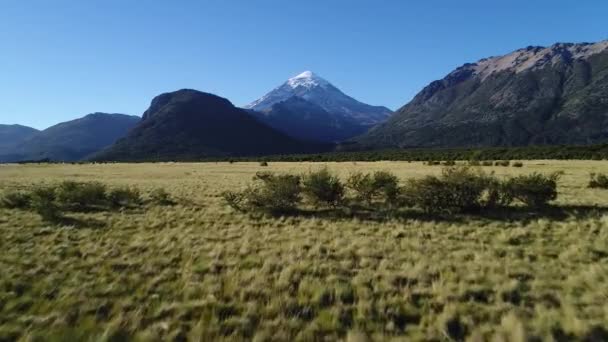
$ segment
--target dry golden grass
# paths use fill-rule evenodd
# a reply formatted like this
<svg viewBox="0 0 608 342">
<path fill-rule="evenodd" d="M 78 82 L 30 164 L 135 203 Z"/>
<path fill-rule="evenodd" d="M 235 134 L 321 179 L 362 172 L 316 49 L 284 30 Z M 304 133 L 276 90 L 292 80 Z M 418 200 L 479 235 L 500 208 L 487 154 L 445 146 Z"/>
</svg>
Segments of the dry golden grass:
<svg viewBox="0 0 608 342">
<path fill-rule="evenodd" d="M 300 173 L 325 166 L 345 178 L 352 172 L 391 171 L 402 179 L 440 172 L 442 167 L 403 162 L 343 163 L 271 163 L 267 168 L 254 163 L 71 165 L 0 165 L 0 190 L 24 188 L 40 183 L 55 183 L 63 180 L 100 181 L 111 186 L 132 185 L 146 193 L 164 187 L 179 203 L 174 206 L 149 206 L 130 210 L 71 214 L 72 226 L 54 226 L 41 222 L 38 216 L 28 211 L 0 209 L 0 340 L 200 340 L 344 340 L 355 341 L 396 339 L 415 340 L 475 340 L 521 341 L 535 337 L 550 340 L 605 340 L 608 335 L 608 190 L 586 188 L 590 172 L 608 172 L 608 162 L 554 161 L 524 162 L 523 168 L 483 167 L 502 176 L 564 170 L 557 204 L 564 209 L 544 213 L 490 217 L 459 216 L 450 221 L 424 218 L 393 218 L 377 221 L 358 218 L 331 219 L 306 216 L 275 218 L 250 216 L 234 212 L 222 203 L 220 193 L 245 186 L 257 170 Z"/>
</svg>

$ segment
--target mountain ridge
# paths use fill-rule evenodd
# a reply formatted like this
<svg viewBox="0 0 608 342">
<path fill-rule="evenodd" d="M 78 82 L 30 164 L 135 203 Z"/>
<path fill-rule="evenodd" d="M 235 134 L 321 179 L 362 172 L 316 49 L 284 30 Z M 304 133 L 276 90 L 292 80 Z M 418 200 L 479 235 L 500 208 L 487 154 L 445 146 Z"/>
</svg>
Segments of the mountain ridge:
<svg viewBox="0 0 608 342">
<path fill-rule="evenodd" d="M 465 64 L 446 75 L 443 79 L 432 82 L 421 90 L 411 101 L 402 107 L 388 120 L 361 136 L 354 139 L 360 146 L 372 148 L 508 146 L 555 144 L 588 144 L 608 141 L 608 48 L 608 40 L 595 43 L 557 43 L 548 47 L 527 47 L 502 56 L 481 59 L 477 62 Z"/>
<path fill-rule="evenodd" d="M 59 123 L 37 133 L 16 145 L 10 153 L 5 153 L 0 157 L 0 161 L 7 162 L 12 162 L 24 160 L 38 160 L 47 159 L 55 161 L 78 161 L 99 150 L 111 144 L 133 127 L 141 118 L 123 114 L 95 112 L 73 120 Z"/>
<path fill-rule="evenodd" d="M 154 98 L 144 114 L 141 122 L 126 136 L 119 140 L 113 145 L 93 156 L 92 160 L 128 161 L 151 160 L 196 160 L 208 157 L 229 156 L 242 156 L 317 152 L 329 147 L 293 139 L 260 122 L 243 109 L 237 108 L 228 100 L 219 96 L 190 89 L 182 89 L 177 91 L 161 94 Z"/>
</svg>

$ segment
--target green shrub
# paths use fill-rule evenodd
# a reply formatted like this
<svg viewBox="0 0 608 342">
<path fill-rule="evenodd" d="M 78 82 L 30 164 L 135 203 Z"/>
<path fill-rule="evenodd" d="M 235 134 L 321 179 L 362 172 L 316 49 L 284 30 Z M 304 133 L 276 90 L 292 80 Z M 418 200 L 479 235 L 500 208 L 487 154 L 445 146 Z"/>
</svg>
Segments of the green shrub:
<svg viewBox="0 0 608 342">
<path fill-rule="evenodd" d="M 98 206 L 102 206 L 107 203 L 106 188 L 104 184 L 97 182 L 84 182 L 64 181 L 57 186 L 56 191 L 57 202 L 62 206 L 71 209 L 83 209 Z"/>
<path fill-rule="evenodd" d="M 481 162 L 479 160 L 473 159 L 474 160 L 469 160 L 468 163 L 470 166 L 481 166 Z"/>
<path fill-rule="evenodd" d="M 436 161 L 430 160 L 426 162 L 426 165 L 433 166 L 440 165 L 441 163 L 440 161 Z"/>
<path fill-rule="evenodd" d="M 603 174 L 599 173 L 591 173 L 590 176 L 590 180 L 588 184 L 589 189 L 590 188 L 597 188 L 608 189 L 608 175 Z"/>
<path fill-rule="evenodd" d="M 254 179 L 258 184 L 251 187 L 246 190 L 244 196 L 247 201 L 247 206 L 249 209 L 263 211 L 273 214 L 280 214 L 292 212 L 296 209 L 301 200 L 301 195 L 302 189 L 300 176 L 292 175 L 276 175 L 272 173 L 263 172 L 255 175 Z"/>
<path fill-rule="evenodd" d="M 493 164 L 493 162 L 491 161 L 482 161 L 481 164 L 483 166 L 492 166 Z"/>
<path fill-rule="evenodd" d="M 347 187 L 355 193 L 355 199 L 369 205 L 371 205 L 374 199 L 378 199 L 389 205 L 395 204 L 399 196 L 400 189 L 398 185 L 399 181 L 395 175 L 389 172 L 383 171 L 378 171 L 373 174 L 353 173 L 347 181 Z"/>
<path fill-rule="evenodd" d="M 395 204 L 398 198 L 400 190 L 399 187 L 399 179 L 393 174 L 389 172 L 385 171 L 376 171 L 373 176 L 373 180 L 374 196 L 380 196 L 385 203 L 390 205 Z"/>
<path fill-rule="evenodd" d="M 243 211 L 243 207 L 246 199 L 246 192 L 226 191 L 221 194 L 221 195 L 226 204 L 228 205 L 235 210 L 239 211 Z"/>
<path fill-rule="evenodd" d="M 376 190 L 373 177 L 369 174 L 365 174 L 360 172 L 352 173 L 346 182 L 346 186 L 354 192 L 356 200 L 371 204 L 374 195 Z"/>
<path fill-rule="evenodd" d="M 302 192 L 316 205 L 325 205 L 334 207 L 340 204 L 344 198 L 344 187 L 339 178 L 331 173 L 326 167 L 316 172 L 311 172 L 302 178 Z"/>
<path fill-rule="evenodd" d="M 263 167 L 269 166 L 267 165 L 269 164 L 265 161 L 261 161 L 259 165 Z"/>
<path fill-rule="evenodd" d="M 169 193 L 165 190 L 161 188 L 157 188 L 150 193 L 149 196 L 152 203 L 163 206 L 171 205 L 175 204 Z"/>
<path fill-rule="evenodd" d="M 23 191 L 10 191 L 5 193 L 0 200 L 0 206 L 10 209 L 24 209 L 29 207 L 31 203 L 31 194 L 27 192 Z"/>
<path fill-rule="evenodd" d="M 467 167 L 452 167 L 443 170 L 441 176 L 427 176 L 423 178 L 409 180 L 407 185 L 404 190 L 404 195 L 405 203 L 412 206 L 416 206 L 428 213 L 446 213 L 450 214 L 474 209 L 482 206 L 482 198 L 492 179 L 480 171 L 476 172 Z"/>
<path fill-rule="evenodd" d="M 523 167 L 523 163 L 521 162 L 515 162 L 511 165 L 514 167 L 519 167 L 517 168 Z"/>
<path fill-rule="evenodd" d="M 111 206 L 116 208 L 127 207 L 131 207 L 139 205 L 142 203 L 140 191 L 135 188 L 131 188 L 127 186 L 123 187 L 115 188 L 108 193 L 107 198 Z"/>
<path fill-rule="evenodd" d="M 508 191 L 513 198 L 520 201 L 527 206 L 536 208 L 544 206 L 549 202 L 557 198 L 557 182 L 562 173 L 554 173 L 548 176 L 537 173 L 534 173 L 529 175 L 523 175 L 512 178 L 506 181 L 505 185 L 506 191 Z"/>
<path fill-rule="evenodd" d="M 495 162 L 495 166 L 499 166 L 506 167 L 510 166 L 510 161 L 508 160 L 500 160 L 502 161 L 497 161 Z"/>
<path fill-rule="evenodd" d="M 504 207 L 510 205 L 514 200 L 512 191 L 510 191 L 509 187 L 508 182 L 497 179 L 493 177 L 489 177 L 487 180 L 487 187 L 485 193 L 485 195 L 482 199 L 482 207 L 489 208 Z"/>
<path fill-rule="evenodd" d="M 39 214 L 43 221 L 54 223 L 58 221 L 63 217 L 61 213 L 60 208 L 56 202 L 57 197 L 56 194 L 56 189 L 53 187 L 40 186 L 35 188 L 32 192 L 31 203 L 31 208 L 38 214 Z"/>
</svg>

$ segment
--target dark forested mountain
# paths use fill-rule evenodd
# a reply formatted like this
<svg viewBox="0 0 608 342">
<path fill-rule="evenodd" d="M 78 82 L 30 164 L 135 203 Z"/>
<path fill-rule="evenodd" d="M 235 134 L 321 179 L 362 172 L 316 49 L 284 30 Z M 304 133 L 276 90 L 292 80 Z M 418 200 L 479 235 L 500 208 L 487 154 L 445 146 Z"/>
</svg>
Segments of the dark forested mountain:
<svg viewBox="0 0 608 342">
<path fill-rule="evenodd" d="M 9 154 L 14 152 L 15 146 L 39 132 L 39 131 L 33 128 L 25 126 L 19 125 L 4 125 L 0 124 L 0 155 L 4 155 Z"/>
<path fill-rule="evenodd" d="M 49 159 L 55 161 L 76 161 L 84 158 L 110 145 L 123 136 L 140 121 L 140 117 L 120 114 L 93 113 L 78 119 L 58 124 L 37 133 L 13 147 L 11 155 L 0 156 L 0 160 L 5 162 L 12 161 Z"/>
<path fill-rule="evenodd" d="M 229 101 L 218 96 L 194 90 L 186 89 L 163 94 L 154 98 L 148 110 L 144 113 L 142 121 L 125 137 L 112 146 L 96 155 L 93 159 L 118 161 L 133 160 L 192 160 L 206 157 L 229 156 L 265 155 L 274 154 L 316 152 L 330 147 L 323 145 L 303 142 L 290 137 L 260 122 L 244 110 L 236 107 Z"/>
<path fill-rule="evenodd" d="M 257 118 L 291 136 L 305 139 L 332 142 L 340 141 L 349 138 L 367 131 L 370 127 L 386 120 L 392 113 L 387 107 L 373 106 L 362 103 L 348 96 L 330 83 L 312 72 L 307 71 L 290 79 L 261 98 L 246 106 L 246 108 L 260 113 Z"/>
<path fill-rule="evenodd" d="M 513 146 L 553 144 L 588 144 L 608 141 L 608 40 L 598 43 L 566 44 L 562 43 L 547 47 L 528 47 L 503 56 L 483 59 L 475 63 L 463 65 L 442 79 L 429 84 L 409 103 L 397 111 L 389 120 L 356 139 L 360 146 L 385 147 Z"/>
</svg>

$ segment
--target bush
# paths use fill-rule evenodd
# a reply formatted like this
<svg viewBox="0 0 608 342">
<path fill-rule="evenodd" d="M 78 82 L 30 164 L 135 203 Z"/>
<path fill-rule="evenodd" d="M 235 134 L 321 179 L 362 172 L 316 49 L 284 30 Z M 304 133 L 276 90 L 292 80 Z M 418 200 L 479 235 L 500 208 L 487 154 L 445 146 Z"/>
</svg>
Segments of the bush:
<svg viewBox="0 0 608 342">
<path fill-rule="evenodd" d="M 164 206 L 171 205 L 175 204 L 170 195 L 167 191 L 161 188 L 159 188 L 152 191 L 149 196 L 152 203 Z"/>
<path fill-rule="evenodd" d="M 376 191 L 373 177 L 369 174 L 364 174 L 360 172 L 355 173 L 351 174 L 346 183 L 347 187 L 352 190 L 355 194 L 356 200 L 371 204 L 375 191 Z"/>
<path fill-rule="evenodd" d="M 36 213 L 40 215 L 43 221 L 51 222 L 54 223 L 58 221 L 63 217 L 59 207 L 56 203 L 56 189 L 52 187 L 45 187 L 41 186 L 36 188 L 32 191 L 31 203 L 31 207 Z"/>
<path fill-rule="evenodd" d="M 390 172 L 382 171 L 378 171 L 373 174 L 353 173 L 347 181 L 347 187 L 354 191 L 356 200 L 371 205 L 374 199 L 380 199 L 386 204 L 395 204 L 399 196 L 400 190 L 398 186 L 399 181 L 397 177 Z"/>
<path fill-rule="evenodd" d="M 521 162 L 515 162 L 511 165 L 514 167 L 520 168 L 523 167 L 523 163 Z"/>
<path fill-rule="evenodd" d="M 503 160 L 501 161 L 497 161 L 495 162 L 495 166 L 499 166 L 506 167 L 510 166 L 510 161 L 508 160 Z"/>
<path fill-rule="evenodd" d="M 423 178 L 409 180 L 404 192 L 405 203 L 413 206 L 417 206 L 427 213 L 446 213 L 450 214 L 478 208 L 482 206 L 482 197 L 487 189 L 492 180 L 492 178 L 480 172 L 475 172 L 467 167 L 452 167 L 443 170 L 441 176 L 427 176 Z"/>
<path fill-rule="evenodd" d="M 483 166 L 492 166 L 493 164 L 493 162 L 491 161 L 482 161 L 481 164 Z"/>
<path fill-rule="evenodd" d="M 316 205 L 325 205 L 334 207 L 340 204 L 344 198 L 344 187 L 339 178 L 329 172 L 328 168 L 324 168 L 318 171 L 309 173 L 310 174 L 304 176 L 302 182 L 303 187 L 302 188 L 303 193 Z"/>
<path fill-rule="evenodd" d="M 489 177 L 487 185 L 486 193 L 482 201 L 482 207 L 489 208 L 504 207 L 510 205 L 514 200 L 512 191 L 509 190 L 508 182 L 502 181 L 497 179 L 493 177 Z"/>
<path fill-rule="evenodd" d="M 10 191 L 5 193 L 0 201 L 0 206 L 10 209 L 24 209 L 30 206 L 32 197 L 30 193 L 23 191 Z"/>
<path fill-rule="evenodd" d="M 140 191 L 138 189 L 132 188 L 126 186 L 114 189 L 108 193 L 107 198 L 111 206 L 116 208 L 137 206 L 142 203 Z"/>
<path fill-rule="evenodd" d="M 107 203 L 106 190 L 106 186 L 98 182 L 85 182 L 63 181 L 56 189 L 56 196 L 59 204 L 67 208 L 79 210 L 96 206 L 102 206 Z"/>
<path fill-rule="evenodd" d="M 269 166 L 267 165 L 269 164 L 265 161 L 261 161 L 259 165 L 263 167 Z"/>
<path fill-rule="evenodd" d="M 301 200 L 301 180 L 300 176 L 292 175 L 277 175 L 265 172 L 256 174 L 254 179 L 258 184 L 247 189 L 244 194 L 248 209 L 264 211 L 273 214 L 280 214 L 292 212 L 296 209 Z"/>
<path fill-rule="evenodd" d="M 608 176 L 604 174 L 599 173 L 591 173 L 590 176 L 590 180 L 588 184 L 589 189 L 590 188 L 597 188 L 608 189 Z"/>
<path fill-rule="evenodd" d="M 385 203 L 390 205 L 395 204 L 398 198 L 400 190 L 399 187 L 399 179 L 393 174 L 389 172 L 383 171 L 378 171 L 374 173 L 373 180 L 373 185 L 374 191 L 373 195 L 380 196 Z"/>
<path fill-rule="evenodd" d="M 436 161 L 430 160 L 426 162 L 426 165 L 433 166 L 440 165 L 441 163 L 440 161 Z"/>
<path fill-rule="evenodd" d="M 456 162 L 452 160 L 448 160 L 442 163 L 441 164 L 445 166 L 455 166 L 456 164 Z"/>
<path fill-rule="evenodd" d="M 239 211 L 243 211 L 243 206 L 245 202 L 246 198 L 245 194 L 244 192 L 226 191 L 221 194 L 221 195 L 223 199 L 226 203 L 228 205 L 235 210 Z"/>
<path fill-rule="evenodd" d="M 536 208 L 544 206 L 550 201 L 557 199 L 557 182 L 562 173 L 554 173 L 548 176 L 537 173 L 533 173 L 533 174 L 514 177 L 506 181 L 505 185 L 506 191 L 508 191 L 513 198 L 520 201 L 527 206 Z"/>
</svg>

